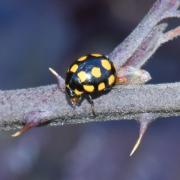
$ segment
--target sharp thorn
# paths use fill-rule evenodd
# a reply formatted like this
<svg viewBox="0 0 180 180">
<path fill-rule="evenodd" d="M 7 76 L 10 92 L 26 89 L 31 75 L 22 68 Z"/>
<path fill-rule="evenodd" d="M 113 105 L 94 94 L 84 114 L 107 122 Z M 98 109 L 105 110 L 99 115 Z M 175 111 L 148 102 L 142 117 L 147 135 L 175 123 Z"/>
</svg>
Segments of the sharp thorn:
<svg viewBox="0 0 180 180">
<path fill-rule="evenodd" d="M 58 84 L 59 89 L 63 92 L 65 91 L 64 88 L 65 90 L 64 83 L 65 83 L 63 79 L 55 70 L 50 67 L 49 66 L 49 71 L 56 77 Z"/>
<path fill-rule="evenodd" d="M 55 76 L 56 76 L 57 79 L 59 76 L 59 75 L 55 70 L 50 67 L 49 66 L 49 71 Z"/>
<path fill-rule="evenodd" d="M 140 123 L 139 137 L 138 138 L 134 146 L 133 147 L 133 148 L 129 156 L 131 157 L 136 151 L 140 145 L 144 135 L 147 129 L 149 123 Z"/>
<path fill-rule="evenodd" d="M 15 137 L 17 137 L 21 135 L 33 127 L 29 124 L 25 125 L 24 127 L 10 136 Z"/>
<path fill-rule="evenodd" d="M 21 135 L 22 134 L 21 131 L 18 131 L 10 136 L 15 137 L 17 137 Z"/>
</svg>

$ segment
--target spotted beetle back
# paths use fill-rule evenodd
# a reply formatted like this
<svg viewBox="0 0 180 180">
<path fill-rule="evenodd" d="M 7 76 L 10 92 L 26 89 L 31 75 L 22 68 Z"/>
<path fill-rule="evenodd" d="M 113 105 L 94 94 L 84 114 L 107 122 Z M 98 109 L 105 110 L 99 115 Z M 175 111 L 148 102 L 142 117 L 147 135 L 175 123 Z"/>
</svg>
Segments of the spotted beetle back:
<svg viewBox="0 0 180 180">
<path fill-rule="evenodd" d="M 113 63 L 105 56 L 101 54 L 89 54 L 81 57 L 72 64 L 69 68 L 66 75 L 66 90 L 67 94 L 71 97 L 77 96 L 81 96 L 85 94 L 95 95 L 106 91 L 111 89 L 114 86 L 116 78 L 116 72 Z"/>
</svg>

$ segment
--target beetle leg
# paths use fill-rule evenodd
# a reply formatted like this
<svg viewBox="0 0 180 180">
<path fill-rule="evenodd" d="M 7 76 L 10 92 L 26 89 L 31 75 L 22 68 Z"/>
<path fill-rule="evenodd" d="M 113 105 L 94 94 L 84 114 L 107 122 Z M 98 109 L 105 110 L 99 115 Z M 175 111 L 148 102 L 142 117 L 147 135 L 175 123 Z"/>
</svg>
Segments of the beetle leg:
<svg viewBox="0 0 180 180">
<path fill-rule="evenodd" d="M 94 103 L 92 98 L 91 95 L 88 95 L 88 99 L 87 97 L 89 103 L 90 103 L 93 116 L 96 116 L 94 107 Z"/>
</svg>

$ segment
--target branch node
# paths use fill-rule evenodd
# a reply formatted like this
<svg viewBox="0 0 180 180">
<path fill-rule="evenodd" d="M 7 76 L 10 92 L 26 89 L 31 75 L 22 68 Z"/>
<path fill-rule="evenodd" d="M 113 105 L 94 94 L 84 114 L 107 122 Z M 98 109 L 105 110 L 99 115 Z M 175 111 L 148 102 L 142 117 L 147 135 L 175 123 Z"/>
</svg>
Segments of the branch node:
<svg viewBox="0 0 180 180">
<path fill-rule="evenodd" d="M 47 111 L 33 111 L 28 113 L 24 116 L 23 125 L 24 123 L 24 127 L 10 136 L 15 137 L 19 136 L 27 131 L 32 128 L 35 127 L 41 126 L 46 124 L 50 122 L 51 121 L 47 120 L 48 115 L 49 117 L 49 112 Z"/>
<path fill-rule="evenodd" d="M 120 68 L 118 72 L 117 70 L 117 77 L 116 84 L 121 84 L 119 85 L 126 84 L 144 84 L 149 81 L 151 80 L 151 76 L 149 72 L 145 70 L 141 69 L 135 68 L 132 66 L 124 66 Z"/>
</svg>

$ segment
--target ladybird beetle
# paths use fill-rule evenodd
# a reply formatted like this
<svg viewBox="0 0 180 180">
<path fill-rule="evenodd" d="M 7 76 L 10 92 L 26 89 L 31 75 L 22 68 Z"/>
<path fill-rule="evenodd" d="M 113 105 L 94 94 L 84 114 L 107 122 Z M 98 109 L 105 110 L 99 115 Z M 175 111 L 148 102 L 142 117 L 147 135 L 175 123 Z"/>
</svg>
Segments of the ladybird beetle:
<svg viewBox="0 0 180 180">
<path fill-rule="evenodd" d="M 95 115 L 94 107 L 93 98 L 98 96 L 104 93 L 104 92 L 108 92 L 114 86 L 118 79 L 116 76 L 116 71 L 112 61 L 104 55 L 103 54 L 95 53 L 91 53 L 93 54 L 88 54 L 84 56 L 82 56 L 73 63 L 67 70 L 65 82 L 64 81 L 61 77 L 54 69 L 50 68 L 49 69 L 53 75 L 57 78 L 59 87 L 62 92 L 66 92 L 70 99 L 71 105 L 74 107 L 79 104 L 82 99 L 85 98 L 88 100 L 91 105 L 91 110 L 92 108 L 93 115 Z"/>
<path fill-rule="evenodd" d="M 104 55 L 95 53 L 93 54 L 89 54 L 81 57 L 74 62 L 69 68 L 66 74 L 65 87 L 66 92 L 70 99 L 72 105 L 75 106 L 78 104 L 83 97 L 86 97 L 91 105 L 93 114 L 95 114 L 94 111 L 93 101 L 92 98 L 100 95 L 105 92 L 109 91 L 115 84 L 116 78 L 116 72 L 113 63 Z"/>
</svg>

